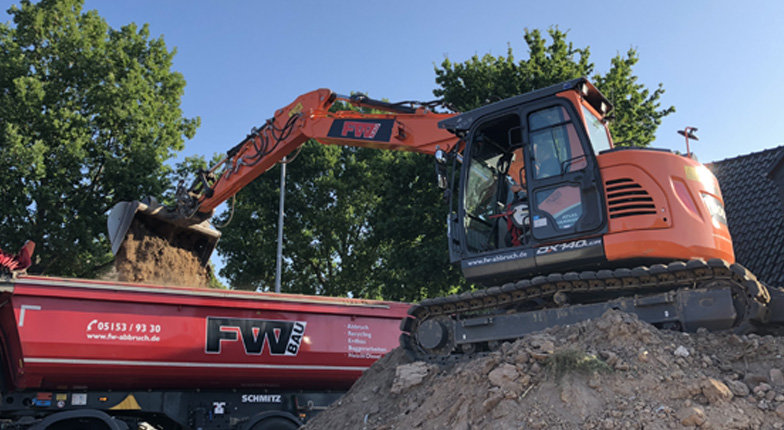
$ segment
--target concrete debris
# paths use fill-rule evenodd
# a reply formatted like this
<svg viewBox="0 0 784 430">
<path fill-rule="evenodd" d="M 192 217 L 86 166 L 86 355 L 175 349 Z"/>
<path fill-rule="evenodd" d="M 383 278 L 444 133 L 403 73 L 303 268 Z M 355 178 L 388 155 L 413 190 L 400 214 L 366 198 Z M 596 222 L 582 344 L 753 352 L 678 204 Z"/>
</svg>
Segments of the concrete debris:
<svg viewBox="0 0 784 430">
<path fill-rule="evenodd" d="M 678 347 L 673 353 L 675 356 L 680 357 L 689 357 L 690 354 L 688 350 L 683 346 L 678 346 Z"/>
<path fill-rule="evenodd" d="M 714 333 L 703 330 L 689 334 L 657 329 L 631 315 L 616 311 L 609 311 L 599 319 L 562 327 L 555 327 L 503 345 L 491 352 L 447 364 L 432 364 L 411 361 L 402 350 L 396 349 L 373 365 L 340 402 L 317 416 L 307 424 L 306 429 L 356 428 L 361 429 L 551 429 L 670 429 L 677 428 L 724 429 L 784 429 L 784 337 Z"/>
<path fill-rule="evenodd" d="M 422 361 L 397 366 L 394 380 L 390 391 L 393 393 L 398 394 L 412 387 L 421 383 L 427 375 L 432 366 Z"/>
</svg>

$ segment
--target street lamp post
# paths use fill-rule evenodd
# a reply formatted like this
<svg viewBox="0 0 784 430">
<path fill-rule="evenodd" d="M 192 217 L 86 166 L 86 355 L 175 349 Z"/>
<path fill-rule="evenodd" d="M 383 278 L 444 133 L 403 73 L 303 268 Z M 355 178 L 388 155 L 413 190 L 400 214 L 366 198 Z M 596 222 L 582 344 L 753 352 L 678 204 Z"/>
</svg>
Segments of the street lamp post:
<svg viewBox="0 0 784 430">
<path fill-rule="evenodd" d="M 284 211 L 285 189 L 286 168 L 287 160 L 285 156 L 281 163 L 280 195 L 279 204 L 278 234 L 277 241 L 276 269 L 275 290 L 276 294 L 281 292 L 282 253 L 283 228 L 284 222 Z"/>
</svg>

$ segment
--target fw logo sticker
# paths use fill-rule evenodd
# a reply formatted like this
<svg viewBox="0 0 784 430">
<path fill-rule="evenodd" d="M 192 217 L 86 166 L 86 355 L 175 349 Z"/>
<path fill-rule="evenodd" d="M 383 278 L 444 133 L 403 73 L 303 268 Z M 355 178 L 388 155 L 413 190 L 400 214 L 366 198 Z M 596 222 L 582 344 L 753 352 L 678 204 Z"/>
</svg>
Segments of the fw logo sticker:
<svg viewBox="0 0 784 430">
<path fill-rule="evenodd" d="M 271 356 L 296 356 L 299 351 L 306 327 L 306 322 L 239 318 L 213 317 L 207 317 L 205 352 L 211 354 L 221 354 L 221 347 L 224 343 L 241 342 L 246 355 L 261 355 L 266 349 Z"/>
</svg>

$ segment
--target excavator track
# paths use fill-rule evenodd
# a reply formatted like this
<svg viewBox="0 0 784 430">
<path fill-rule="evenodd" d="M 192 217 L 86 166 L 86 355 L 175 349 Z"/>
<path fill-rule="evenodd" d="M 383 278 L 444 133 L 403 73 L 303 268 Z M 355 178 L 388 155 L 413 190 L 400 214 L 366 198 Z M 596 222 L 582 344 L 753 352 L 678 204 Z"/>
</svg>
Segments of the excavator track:
<svg viewBox="0 0 784 430">
<path fill-rule="evenodd" d="M 433 362 L 453 359 L 496 348 L 501 342 L 518 338 L 526 334 L 553 326 L 574 323 L 599 316 L 611 308 L 638 314 L 641 319 L 660 327 L 691 331 L 703 327 L 713 330 L 734 330 L 738 332 L 750 332 L 769 323 L 771 297 L 767 288 L 741 264 L 729 264 L 722 259 L 694 260 L 626 269 L 557 273 L 456 295 L 425 300 L 409 310 L 409 317 L 401 322 L 401 345 L 414 358 Z"/>
</svg>

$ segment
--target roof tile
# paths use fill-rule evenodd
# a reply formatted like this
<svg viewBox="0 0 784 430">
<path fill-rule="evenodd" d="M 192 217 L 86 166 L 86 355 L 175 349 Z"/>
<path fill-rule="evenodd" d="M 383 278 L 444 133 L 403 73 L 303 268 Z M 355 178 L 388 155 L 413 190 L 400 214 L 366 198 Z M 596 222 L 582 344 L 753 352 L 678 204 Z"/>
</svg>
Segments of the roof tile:
<svg viewBox="0 0 784 430">
<path fill-rule="evenodd" d="M 784 218 L 784 208 L 777 185 L 767 175 L 772 165 L 784 156 L 784 146 L 714 162 L 707 165 L 717 177 L 721 188 L 730 232 L 733 238 L 733 243 L 736 260 L 745 266 L 767 285 L 784 286 Z"/>
</svg>

